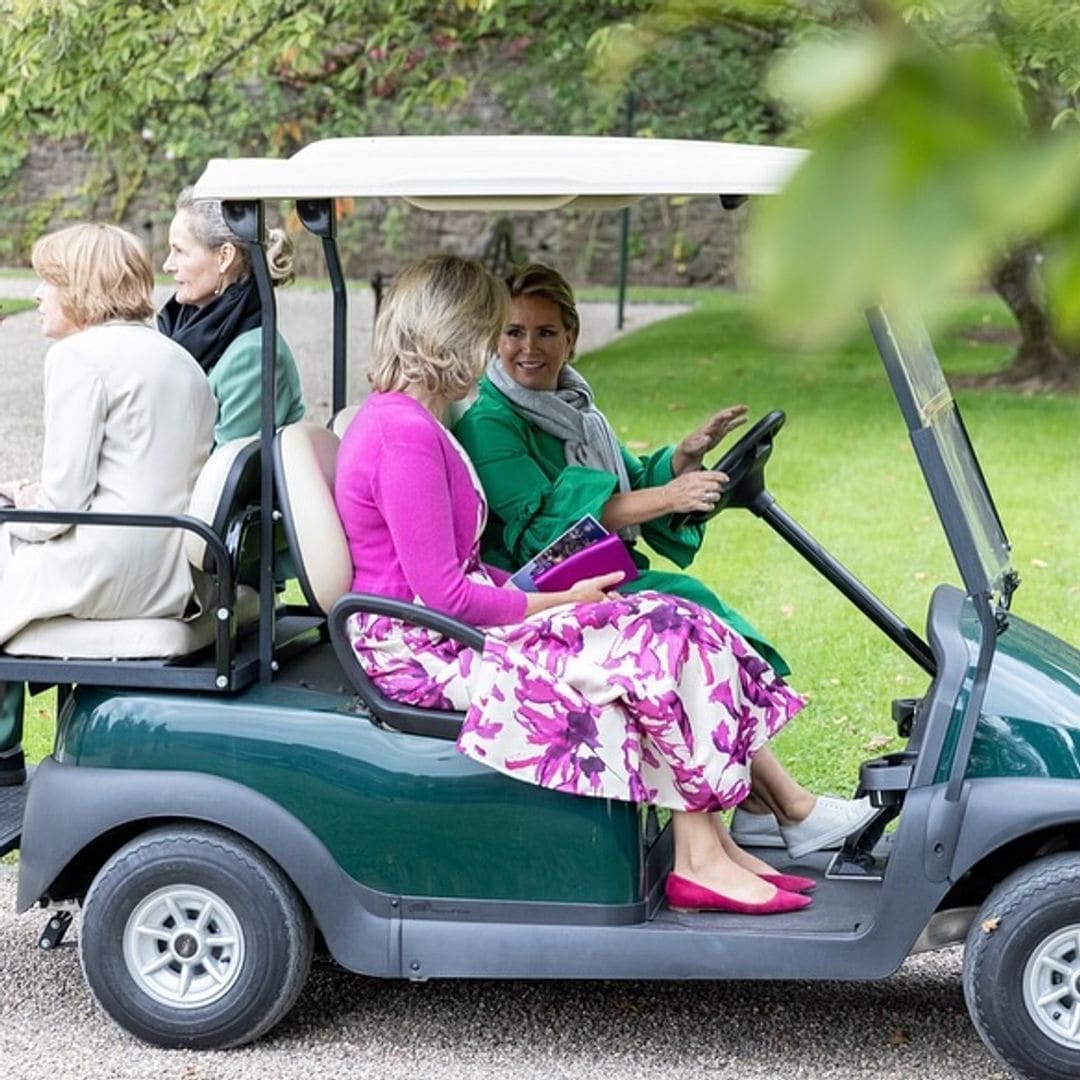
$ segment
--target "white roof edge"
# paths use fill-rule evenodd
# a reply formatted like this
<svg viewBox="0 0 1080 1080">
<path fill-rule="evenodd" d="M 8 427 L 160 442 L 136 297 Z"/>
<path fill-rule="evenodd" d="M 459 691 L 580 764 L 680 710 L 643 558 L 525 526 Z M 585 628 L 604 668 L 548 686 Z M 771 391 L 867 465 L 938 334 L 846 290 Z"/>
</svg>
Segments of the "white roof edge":
<svg viewBox="0 0 1080 1080">
<path fill-rule="evenodd" d="M 519 206 L 533 197 L 539 209 L 557 197 L 580 198 L 584 206 L 591 200 L 650 195 L 758 195 L 778 192 L 805 157 L 806 151 L 790 148 L 685 140 L 613 138 L 582 136 L 494 136 L 399 136 L 336 138 L 314 142 L 287 159 L 253 158 L 212 159 L 195 185 L 196 196 L 225 199 L 367 197 L 400 197 L 437 204 L 440 199 L 491 205 L 500 197 Z"/>
</svg>

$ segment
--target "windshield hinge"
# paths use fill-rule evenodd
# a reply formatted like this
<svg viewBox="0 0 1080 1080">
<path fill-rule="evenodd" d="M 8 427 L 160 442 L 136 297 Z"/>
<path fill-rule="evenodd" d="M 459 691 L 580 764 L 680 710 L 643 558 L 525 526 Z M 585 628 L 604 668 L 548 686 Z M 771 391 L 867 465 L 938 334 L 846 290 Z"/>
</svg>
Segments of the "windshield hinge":
<svg viewBox="0 0 1080 1080">
<path fill-rule="evenodd" d="M 1014 569 L 1011 569 L 1003 575 L 1001 586 L 1001 595 L 999 607 L 1002 613 L 1007 612 L 1011 604 L 1011 599 L 1021 582 L 1018 572 Z"/>
</svg>

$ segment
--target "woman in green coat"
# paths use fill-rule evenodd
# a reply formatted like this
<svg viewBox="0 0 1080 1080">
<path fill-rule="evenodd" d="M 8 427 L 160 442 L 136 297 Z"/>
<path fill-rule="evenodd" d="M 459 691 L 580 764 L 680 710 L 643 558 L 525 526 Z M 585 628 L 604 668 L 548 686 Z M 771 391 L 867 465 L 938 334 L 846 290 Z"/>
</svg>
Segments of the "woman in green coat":
<svg viewBox="0 0 1080 1080">
<path fill-rule="evenodd" d="M 711 509 L 719 497 L 725 476 L 702 468 L 703 459 L 728 432 L 745 422 L 747 407 L 739 405 L 718 412 L 678 444 L 643 458 L 631 454 L 618 441 L 605 417 L 594 405 L 590 386 L 570 365 L 580 325 L 571 288 L 556 270 L 534 263 L 510 277 L 511 314 L 475 400 L 453 431 L 469 454 L 488 499 L 490 517 L 483 538 L 485 560 L 513 572 L 588 513 L 628 542 L 639 576 L 619 588 L 623 591 L 653 590 L 683 597 L 711 610 L 746 638 L 779 675 L 791 670 L 777 651 L 748 621 L 699 580 L 686 574 L 652 569 L 640 543 L 683 568 L 689 566 L 703 541 L 703 525 L 672 529 L 670 514 Z M 819 799 L 795 782 L 768 751 L 754 760 L 754 793 L 737 814 L 731 831 L 740 843 L 787 847 L 794 859 L 838 843 L 874 816 L 866 800 Z"/>
</svg>

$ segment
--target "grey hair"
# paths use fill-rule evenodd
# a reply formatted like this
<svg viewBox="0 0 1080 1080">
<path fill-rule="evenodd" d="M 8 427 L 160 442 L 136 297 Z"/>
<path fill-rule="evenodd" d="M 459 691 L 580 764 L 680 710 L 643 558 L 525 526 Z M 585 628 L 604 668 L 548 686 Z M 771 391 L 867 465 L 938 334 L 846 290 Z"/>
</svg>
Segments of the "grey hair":
<svg viewBox="0 0 1080 1080">
<path fill-rule="evenodd" d="M 400 391 L 419 386 L 454 399 L 463 395 L 480 377 L 507 315 L 508 297 L 504 284 L 477 262 L 451 255 L 434 255 L 404 267 L 396 275 L 376 321 L 372 356 L 368 371 L 369 382 L 376 391 Z"/>
<path fill-rule="evenodd" d="M 220 200 L 195 199 L 192 187 L 186 187 L 178 195 L 175 212 L 184 214 L 197 240 L 213 252 L 227 242 L 236 248 L 240 279 L 246 279 L 252 272 L 250 256 L 246 246 L 225 221 Z M 294 277 L 292 240 L 282 228 L 268 229 L 266 252 L 271 281 L 276 286 L 290 283 Z"/>
</svg>

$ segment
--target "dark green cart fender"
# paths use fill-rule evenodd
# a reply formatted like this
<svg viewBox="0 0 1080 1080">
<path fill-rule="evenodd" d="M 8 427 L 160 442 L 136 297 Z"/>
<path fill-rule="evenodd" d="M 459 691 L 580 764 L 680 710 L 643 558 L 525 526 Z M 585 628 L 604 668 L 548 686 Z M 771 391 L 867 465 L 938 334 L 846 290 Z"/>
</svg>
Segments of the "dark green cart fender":
<svg viewBox="0 0 1080 1080">
<path fill-rule="evenodd" d="M 398 974 L 399 950 L 392 915 L 397 899 L 364 887 L 343 873 L 319 839 L 298 820 L 269 799 L 241 785 L 216 777 L 195 773 L 170 773 L 64 766 L 49 758 L 42 762 L 31 781 L 24 824 L 16 908 L 24 912 L 40 899 L 47 899 L 59 875 L 90 844 L 109 833 L 137 823 L 150 828 L 155 822 L 196 821 L 220 826 L 252 841 L 282 867 L 307 903 L 334 956 L 351 969 L 372 974 Z"/>
</svg>

